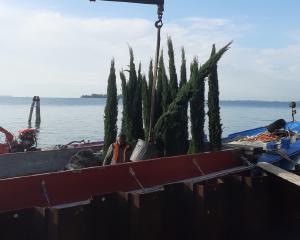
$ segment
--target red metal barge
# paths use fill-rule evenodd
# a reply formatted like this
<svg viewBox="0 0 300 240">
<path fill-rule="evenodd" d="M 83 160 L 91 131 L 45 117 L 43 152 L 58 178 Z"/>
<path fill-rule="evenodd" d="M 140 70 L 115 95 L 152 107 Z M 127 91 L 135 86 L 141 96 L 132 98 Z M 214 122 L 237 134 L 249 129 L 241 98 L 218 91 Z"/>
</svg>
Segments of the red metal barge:
<svg viewBox="0 0 300 240">
<path fill-rule="evenodd" d="M 6 211 L 22 209 L 34 207 L 51 207 L 63 204 L 73 203 L 90 200 L 98 196 L 115 192 L 126 192 L 137 191 L 146 192 L 154 188 L 159 188 L 165 185 L 187 182 L 198 182 L 202 180 L 207 180 L 231 173 L 242 171 L 247 168 L 238 157 L 237 151 L 233 150 L 216 152 L 193 155 L 170 157 L 109 166 L 88 168 L 72 171 L 65 171 L 53 172 L 41 174 L 0 179 L 0 190 L 1 194 L 0 203 L 0 211 Z"/>
</svg>

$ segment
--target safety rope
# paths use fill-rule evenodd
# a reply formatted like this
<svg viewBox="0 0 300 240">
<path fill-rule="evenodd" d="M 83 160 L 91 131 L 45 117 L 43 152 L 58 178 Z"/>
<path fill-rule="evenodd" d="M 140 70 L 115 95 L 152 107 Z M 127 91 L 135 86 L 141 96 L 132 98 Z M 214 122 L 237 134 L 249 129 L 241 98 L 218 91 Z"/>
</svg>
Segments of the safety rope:
<svg viewBox="0 0 300 240">
<path fill-rule="evenodd" d="M 201 174 L 201 175 L 205 175 L 205 173 L 201 168 L 197 162 L 196 159 L 193 159 L 193 163 L 197 169 L 198 169 Z"/>
<path fill-rule="evenodd" d="M 48 190 L 47 189 L 45 180 L 42 180 L 41 184 L 42 190 L 43 195 L 46 201 L 47 201 L 48 207 L 51 207 L 51 204 L 50 199 L 48 194 Z"/>
<path fill-rule="evenodd" d="M 161 5 L 158 5 L 158 10 L 157 15 L 158 13 L 158 19 L 155 23 L 155 27 L 157 28 L 157 38 L 156 49 L 155 60 L 154 69 L 152 90 L 151 103 L 150 121 L 149 130 L 149 142 L 152 142 L 154 137 L 154 133 L 153 130 L 154 126 L 155 106 L 156 85 L 157 80 L 158 64 L 160 51 L 161 39 L 161 29 L 163 25 L 162 19 L 163 15 L 164 7 L 163 9 L 163 4 L 159 4 Z"/>
<path fill-rule="evenodd" d="M 133 168 L 129 167 L 129 172 L 130 174 L 135 180 L 141 189 L 143 193 L 144 192 L 146 191 L 143 189 L 145 189 L 141 182 L 136 175 L 136 174 Z"/>
</svg>

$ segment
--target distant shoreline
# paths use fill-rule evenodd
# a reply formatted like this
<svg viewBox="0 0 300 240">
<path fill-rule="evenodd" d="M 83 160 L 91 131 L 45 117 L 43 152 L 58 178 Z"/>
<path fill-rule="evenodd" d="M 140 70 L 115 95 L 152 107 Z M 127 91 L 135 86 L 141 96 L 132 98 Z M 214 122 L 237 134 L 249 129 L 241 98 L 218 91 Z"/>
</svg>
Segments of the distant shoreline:
<svg viewBox="0 0 300 240">
<path fill-rule="evenodd" d="M 93 94 L 89 95 L 83 95 L 79 98 L 107 98 L 107 95 L 105 94 Z M 118 95 L 118 99 L 122 98 L 122 95 Z"/>
<path fill-rule="evenodd" d="M 105 94 L 93 94 L 89 95 L 83 95 L 79 98 L 107 98 L 107 95 Z"/>
<path fill-rule="evenodd" d="M 278 104 L 287 103 L 287 104 L 292 101 L 282 100 L 224 100 L 220 99 L 220 102 L 227 103 L 254 103 L 252 104 L 264 103 L 268 104 L 273 103 L 273 104 L 280 103 Z M 105 94 L 93 94 L 89 95 L 83 95 L 80 97 L 39 97 L 42 99 L 73 99 L 92 98 L 107 98 L 107 95 Z M 4 95 L 0 95 L 0 98 L 7 99 L 15 98 L 16 99 L 32 98 L 33 97 L 27 96 L 18 96 Z M 296 100 L 296 103 L 300 105 L 300 100 Z M 122 98 L 122 95 L 118 95 L 118 98 Z"/>
</svg>

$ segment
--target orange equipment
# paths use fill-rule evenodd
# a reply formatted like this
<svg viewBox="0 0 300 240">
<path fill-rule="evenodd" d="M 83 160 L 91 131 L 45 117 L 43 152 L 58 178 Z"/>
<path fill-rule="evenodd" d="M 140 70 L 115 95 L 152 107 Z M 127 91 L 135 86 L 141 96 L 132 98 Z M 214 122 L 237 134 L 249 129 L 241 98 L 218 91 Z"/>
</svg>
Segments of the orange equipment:
<svg viewBox="0 0 300 240">
<path fill-rule="evenodd" d="M 120 146 L 117 142 L 113 144 L 113 151 L 112 164 L 124 163 L 129 161 L 128 156 L 128 151 L 130 147 L 129 145 L 125 144 L 123 154 L 123 159 L 119 159 L 119 150 Z"/>
<path fill-rule="evenodd" d="M 23 148 L 22 151 L 32 151 L 37 145 L 37 138 L 36 140 L 37 133 L 35 129 L 30 128 L 26 128 L 18 131 L 18 144 Z M 18 151 L 19 151 L 22 149 L 20 148 Z"/>
</svg>

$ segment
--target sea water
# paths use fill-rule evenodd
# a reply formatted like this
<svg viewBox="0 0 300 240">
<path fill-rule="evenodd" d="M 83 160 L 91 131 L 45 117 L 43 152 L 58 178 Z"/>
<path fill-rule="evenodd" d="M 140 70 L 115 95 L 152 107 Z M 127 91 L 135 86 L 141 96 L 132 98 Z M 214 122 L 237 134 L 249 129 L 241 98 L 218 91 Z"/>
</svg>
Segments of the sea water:
<svg viewBox="0 0 300 240">
<path fill-rule="evenodd" d="M 102 140 L 104 136 L 104 123 L 103 118 L 106 99 L 102 98 L 93 99 L 89 98 L 41 98 L 41 117 L 42 121 L 38 129 L 38 141 L 40 147 L 46 147 L 60 144 L 64 144 L 76 140 Z M 221 101 L 221 113 L 223 132 L 223 137 L 231 133 L 235 132 L 267 125 L 280 118 L 284 118 L 287 121 L 291 120 L 291 111 L 288 107 L 288 102 L 272 102 L 250 101 Z M 20 129 L 28 127 L 28 117 L 32 98 L 26 97 L 0 97 L 0 125 L 15 134 Z M 122 112 L 122 102 L 120 99 L 119 106 L 119 119 L 118 124 L 120 127 Z M 32 123 L 32 127 L 35 127 L 35 115 L 33 115 Z M 5 138 L 0 133 L 0 143 Z"/>
</svg>

